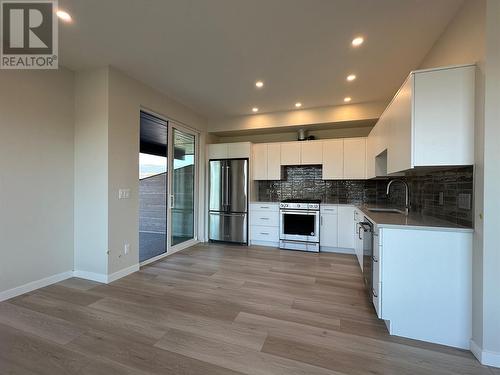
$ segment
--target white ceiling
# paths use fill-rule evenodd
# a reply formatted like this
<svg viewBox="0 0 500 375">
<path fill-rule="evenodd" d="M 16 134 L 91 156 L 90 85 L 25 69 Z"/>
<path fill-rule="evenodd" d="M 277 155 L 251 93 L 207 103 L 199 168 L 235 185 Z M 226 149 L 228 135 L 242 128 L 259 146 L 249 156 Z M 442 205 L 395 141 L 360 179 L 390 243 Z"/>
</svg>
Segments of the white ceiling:
<svg viewBox="0 0 500 375">
<path fill-rule="evenodd" d="M 248 114 L 253 106 L 259 107 L 261 113 L 292 109 L 295 101 L 301 101 L 305 108 L 343 104 L 343 97 L 352 96 L 353 103 L 386 100 L 392 96 L 410 70 L 415 69 L 462 4 L 462 0 L 59 0 L 60 7 L 68 10 L 75 21 L 71 24 L 59 24 L 61 64 L 74 70 L 102 66 L 109 64 L 169 95 L 209 118 Z M 361 48 L 353 49 L 349 42 L 358 34 L 365 36 L 366 42 Z M 354 83 L 348 83 L 344 78 L 351 72 L 359 77 Z M 258 79 L 265 81 L 265 87 L 258 91 L 253 84 Z"/>
</svg>

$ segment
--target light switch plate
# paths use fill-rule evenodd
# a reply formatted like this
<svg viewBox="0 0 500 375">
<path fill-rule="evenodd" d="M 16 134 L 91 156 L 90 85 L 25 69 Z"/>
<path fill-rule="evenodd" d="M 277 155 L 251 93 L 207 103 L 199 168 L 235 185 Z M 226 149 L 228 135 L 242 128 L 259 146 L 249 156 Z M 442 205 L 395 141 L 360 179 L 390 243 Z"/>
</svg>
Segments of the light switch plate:
<svg viewBox="0 0 500 375">
<path fill-rule="evenodd" d="M 119 189 L 118 199 L 129 199 L 130 197 L 130 189 Z"/>
<path fill-rule="evenodd" d="M 130 245 L 129 243 L 125 243 L 124 246 L 124 254 L 127 255 L 129 253 L 130 249 Z"/>
</svg>

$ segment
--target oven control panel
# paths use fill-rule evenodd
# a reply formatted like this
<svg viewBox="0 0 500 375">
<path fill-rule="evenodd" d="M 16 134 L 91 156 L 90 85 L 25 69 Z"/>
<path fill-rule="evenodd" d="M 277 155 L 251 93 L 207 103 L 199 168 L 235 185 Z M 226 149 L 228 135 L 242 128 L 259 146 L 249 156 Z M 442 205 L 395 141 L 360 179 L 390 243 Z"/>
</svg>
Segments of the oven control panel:
<svg viewBox="0 0 500 375">
<path fill-rule="evenodd" d="M 279 209 L 289 209 L 308 210 L 319 210 L 320 205 L 317 203 L 285 203 L 281 202 L 279 207 L 281 208 Z"/>
</svg>

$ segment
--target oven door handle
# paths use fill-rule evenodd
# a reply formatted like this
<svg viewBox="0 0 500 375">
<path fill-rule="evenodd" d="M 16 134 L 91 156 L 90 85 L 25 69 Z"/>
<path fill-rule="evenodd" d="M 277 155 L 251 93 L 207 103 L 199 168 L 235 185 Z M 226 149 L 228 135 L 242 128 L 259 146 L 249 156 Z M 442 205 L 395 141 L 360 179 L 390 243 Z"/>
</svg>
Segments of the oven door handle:
<svg viewBox="0 0 500 375">
<path fill-rule="evenodd" d="M 313 216 L 319 215 L 319 211 L 315 211 L 297 210 L 281 210 L 280 213 L 283 214 L 303 215 L 315 215 Z"/>
</svg>

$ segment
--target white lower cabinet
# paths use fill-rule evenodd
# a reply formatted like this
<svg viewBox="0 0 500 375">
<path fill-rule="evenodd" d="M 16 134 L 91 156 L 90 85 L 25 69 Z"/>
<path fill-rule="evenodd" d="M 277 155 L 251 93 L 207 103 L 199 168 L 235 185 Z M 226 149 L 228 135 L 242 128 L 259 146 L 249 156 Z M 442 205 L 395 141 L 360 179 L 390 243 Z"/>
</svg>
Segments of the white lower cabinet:
<svg viewBox="0 0 500 375">
<path fill-rule="evenodd" d="M 275 243 L 279 242 L 279 227 L 267 226 L 250 226 L 250 238 L 253 244 L 259 242 L 257 241 L 262 241 L 266 242 Z"/>
<path fill-rule="evenodd" d="M 354 219 L 354 214 L 355 208 L 352 206 L 344 205 L 338 205 L 338 247 L 346 249 L 354 249 L 355 246 L 354 241 L 354 234 L 355 230 Z"/>
<path fill-rule="evenodd" d="M 371 291 L 373 298 L 372 300 L 378 317 L 382 318 L 382 277 L 381 278 L 382 270 L 382 265 L 381 258 L 382 250 L 380 238 L 382 231 L 378 229 L 377 225 L 375 225 L 373 231 L 373 258 L 372 268 L 373 266 L 372 274 L 373 278 L 372 283 L 372 291 Z"/>
<path fill-rule="evenodd" d="M 279 246 L 279 203 L 271 203 L 255 202 L 250 204 L 249 217 L 250 226 L 249 233 L 250 244 L 275 247 Z"/>
<path fill-rule="evenodd" d="M 320 246 L 323 251 L 338 247 L 338 213 L 336 205 L 329 207 L 321 207 L 320 218 Z"/>
<path fill-rule="evenodd" d="M 379 317 L 389 322 L 390 334 L 465 349 L 469 348 L 472 329 L 471 323 L 472 295 L 472 232 L 431 229 L 415 229 L 382 228 L 375 230 L 373 255 L 375 261 L 373 271 L 373 303 Z"/>
</svg>

